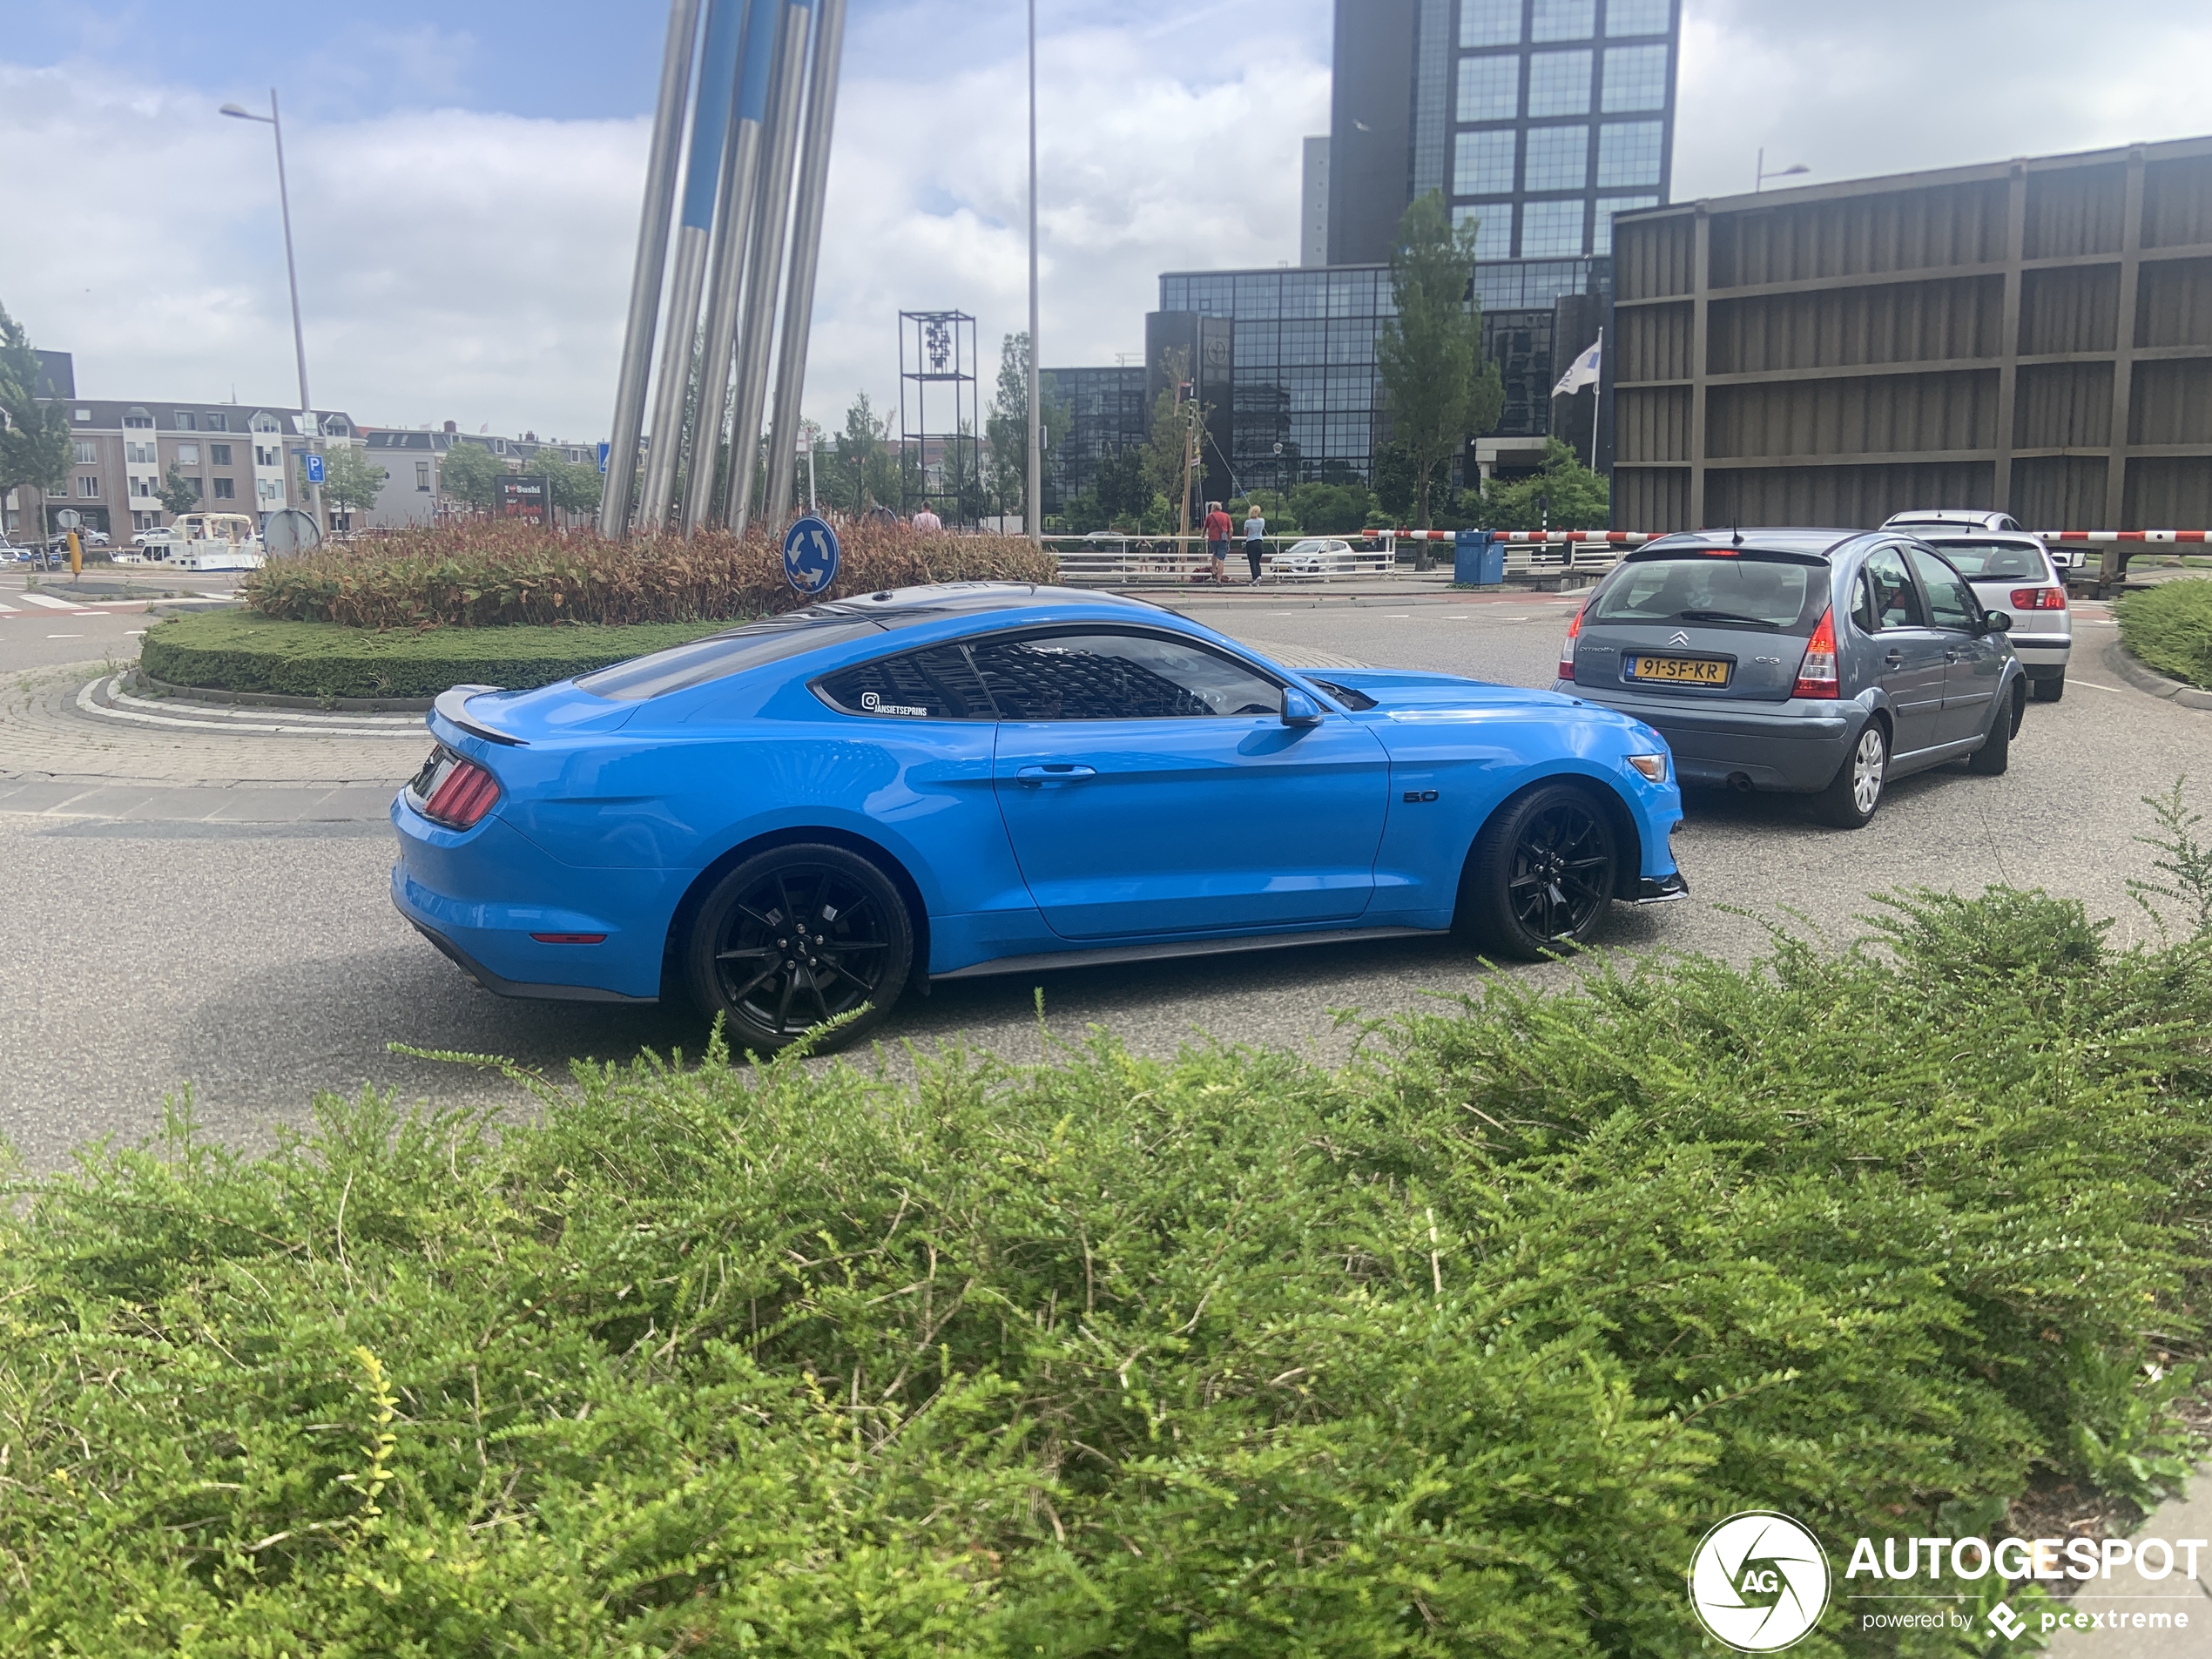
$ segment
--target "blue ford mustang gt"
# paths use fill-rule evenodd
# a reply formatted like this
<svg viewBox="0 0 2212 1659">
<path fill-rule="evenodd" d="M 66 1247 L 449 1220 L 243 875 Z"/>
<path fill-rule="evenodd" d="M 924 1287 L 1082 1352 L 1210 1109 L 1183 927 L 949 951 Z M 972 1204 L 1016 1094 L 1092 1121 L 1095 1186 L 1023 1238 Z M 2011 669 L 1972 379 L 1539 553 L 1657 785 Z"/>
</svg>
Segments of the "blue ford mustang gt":
<svg viewBox="0 0 2212 1659">
<path fill-rule="evenodd" d="M 907 589 L 811 606 L 533 691 L 455 687 L 428 720 L 437 747 L 391 808 L 401 846 L 390 890 L 401 914 L 482 987 L 509 995 L 646 1003 L 678 987 L 728 1024 L 734 1044 L 767 1052 L 840 1014 L 846 1041 L 881 1019 L 906 989 L 936 980 L 1292 943 L 1460 930 L 1494 954 L 1529 959 L 1584 941 L 1615 900 L 1651 902 L 1686 892 L 1669 852 L 1681 804 L 1664 740 L 1640 720 L 1564 696 L 1411 671 L 1292 672 L 1170 610 L 1133 599 L 1021 583 L 964 583 Z"/>
</svg>

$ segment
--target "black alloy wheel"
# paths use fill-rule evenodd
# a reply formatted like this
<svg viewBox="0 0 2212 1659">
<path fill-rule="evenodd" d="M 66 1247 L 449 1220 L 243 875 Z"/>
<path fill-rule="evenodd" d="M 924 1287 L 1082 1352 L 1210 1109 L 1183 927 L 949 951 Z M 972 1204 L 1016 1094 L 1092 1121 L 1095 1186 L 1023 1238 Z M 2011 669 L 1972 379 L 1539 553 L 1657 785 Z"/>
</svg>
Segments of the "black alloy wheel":
<svg viewBox="0 0 2212 1659">
<path fill-rule="evenodd" d="M 732 1049 L 772 1053 L 833 1018 L 861 1010 L 820 1046 L 841 1047 L 881 1022 L 903 991 L 912 964 L 913 927 L 898 890 L 871 861 L 843 848 L 826 845 L 797 845 L 770 849 L 740 864 L 716 886 L 700 909 L 689 947 L 688 968 L 693 996 L 706 1015 L 724 1015 Z"/>
<path fill-rule="evenodd" d="M 1484 948 L 1501 955 L 1527 961 L 1573 950 L 1588 941 L 1608 913 L 1618 883 L 1618 857 L 1613 830 L 1603 811 L 1584 789 L 1570 785 L 1548 785 L 1533 791 L 1500 810 L 1479 837 L 1463 880 L 1458 919 Z"/>
</svg>

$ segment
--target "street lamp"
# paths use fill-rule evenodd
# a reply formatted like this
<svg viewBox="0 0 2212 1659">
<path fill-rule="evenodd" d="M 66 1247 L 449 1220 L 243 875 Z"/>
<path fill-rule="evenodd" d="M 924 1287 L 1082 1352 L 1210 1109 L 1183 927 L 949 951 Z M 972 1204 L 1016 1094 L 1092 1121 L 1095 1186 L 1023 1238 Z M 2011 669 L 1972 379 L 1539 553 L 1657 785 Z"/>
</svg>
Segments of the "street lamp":
<svg viewBox="0 0 2212 1659">
<path fill-rule="evenodd" d="M 1026 387 L 1027 416 L 1025 483 L 1026 532 L 1035 545 L 1042 545 L 1042 414 L 1040 405 L 1038 218 L 1037 213 L 1036 33 L 1035 0 L 1028 0 L 1028 344 Z"/>
<path fill-rule="evenodd" d="M 311 453 L 320 453 L 320 434 L 309 395 L 286 174 L 277 92 L 271 88 L 269 114 L 262 115 L 231 103 L 220 107 L 220 115 L 270 125 L 273 132 L 279 181 L 302 421 L 306 426 Z M 320 489 L 311 481 L 307 485 L 311 507 L 319 529 L 328 532 L 322 509 Z"/>
<path fill-rule="evenodd" d="M 1811 170 L 1803 163 L 1795 164 L 1770 173 L 1764 168 L 1764 147 L 1757 153 L 1755 193 L 1763 189 L 1764 184 L 1769 178 L 1782 178 L 1809 174 Z"/>
</svg>

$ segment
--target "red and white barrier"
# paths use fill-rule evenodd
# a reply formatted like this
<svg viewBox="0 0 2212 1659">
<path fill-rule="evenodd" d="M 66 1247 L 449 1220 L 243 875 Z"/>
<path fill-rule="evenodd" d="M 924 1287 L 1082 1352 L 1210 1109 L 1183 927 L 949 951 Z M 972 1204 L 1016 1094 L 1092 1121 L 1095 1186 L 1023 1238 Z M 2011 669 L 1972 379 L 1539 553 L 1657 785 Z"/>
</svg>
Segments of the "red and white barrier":
<svg viewBox="0 0 2212 1659">
<path fill-rule="evenodd" d="M 2154 529 L 2133 531 L 2035 531 L 2031 533 L 2047 542 L 2104 543 L 2204 543 L 2212 540 L 2212 530 Z"/>
</svg>

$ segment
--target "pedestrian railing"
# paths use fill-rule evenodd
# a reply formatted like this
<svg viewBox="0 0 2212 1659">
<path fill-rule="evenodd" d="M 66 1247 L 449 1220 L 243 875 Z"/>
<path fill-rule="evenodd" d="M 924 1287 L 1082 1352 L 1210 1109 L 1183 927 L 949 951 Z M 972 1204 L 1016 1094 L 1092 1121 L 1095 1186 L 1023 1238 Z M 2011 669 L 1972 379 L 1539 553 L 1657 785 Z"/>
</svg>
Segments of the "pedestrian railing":
<svg viewBox="0 0 2212 1659">
<path fill-rule="evenodd" d="M 1130 585 L 1150 583 L 1185 584 L 1211 580 L 1212 564 L 1202 536 L 1132 536 L 1125 538 L 1047 538 L 1046 546 L 1056 556 L 1062 580 L 1077 585 Z M 1269 537 L 1261 568 L 1261 580 L 1271 584 L 1370 578 L 1389 574 L 1395 566 L 1395 552 L 1386 545 L 1347 541 L 1334 548 L 1293 551 L 1306 537 Z M 1250 579 L 1245 542 L 1240 538 L 1230 542 L 1225 573 L 1231 582 Z"/>
</svg>

